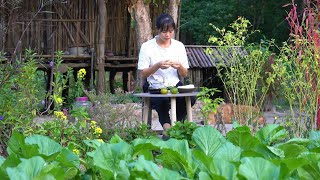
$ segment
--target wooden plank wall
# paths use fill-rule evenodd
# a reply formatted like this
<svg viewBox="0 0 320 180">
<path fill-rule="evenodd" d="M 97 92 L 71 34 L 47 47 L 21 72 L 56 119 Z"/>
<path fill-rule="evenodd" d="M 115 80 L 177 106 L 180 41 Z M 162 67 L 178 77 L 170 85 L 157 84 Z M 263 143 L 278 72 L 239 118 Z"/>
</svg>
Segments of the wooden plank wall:
<svg viewBox="0 0 320 180">
<path fill-rule="evenodd" d="M 190 69 L 189 70 L 188 74 L 190 81 L 190 83 L 195 85 L 195 87 L 199 87 L 203 86 L 203 74 L 200 68 L 192 68 Z"/>
<path fill-rule="evenodd" d="M 216 88 L 221 91 L 220 92 L 216 92 L 214 96 L 211 98 L 218 98 L 216 97 L 224 98 L 226 102 L 228 101 L 225 92 L 224 85 L 220 79 L 217 75 L 217 71 L 215 67 L 210 67 L 212 68 L 190 68 L 188 74 L 190 82 L 191 83 L 195 85 L 195 87 L 199 88 L 200 91 L 200 87 Z"/>
<path fill-rule="evenodd" d="M 65 1 L 65 3 L 60 4 L 56 3 L 47 5 L 42 8 L 42 12 L 36 12 L 40 9 L 41 5 L 39 0 L 23 0 L 22 5 L 17 9 L 12 17 L 10 17 L 11 24 L 7 35 L 5 44 L 1 44 L 12 53 L 17 46 L 20 51 L 26 48 L 32 48 L 39 54 L 50 54 L 54 51 L 58 50 L 67 51 L 69 47 L 76 46 L 94 47 L 94 41 L 96 30 L 96 22 L 97 8 L 94 1 L 80 0 Z M 131 57 L 137 57 L 137 50 L 135 40 L 135 32 L 131 17 L 128 11 L 126 0 L 107 0 L 107 16 L 106 21 L 107 25 L 106 36 L 106 50 L 111 50 L 115 55 Z M 168 12 L 167 4 L 162 4 L 162 0 L 158 0 L 157 5 L 150 5 L 151 18 L 153 19 L 154 36 L 156 34 L 155 29 L 155 19 L 157 15 L 163 12 Z M 20 40 L 20 46 L 17 45 Z"/>
<path fill-rule="evenodd" d="M 131 34 L 134 34 L 134 29 L 132 30 L 130 26 L 130 16 L 128 12 L 127 7 L 125 3 L 122 3 L 125 1 L 113 0 L 109 0 L 107 1 L 107 5 L 106 32 L 106 39 L 105 37 L 106 46 L 105 44 L 106 50 L 112 51 L 114 55 L 123 56 L 128 56 L 128 50 L 129 46 L 127 41 Z"/>
<path fill-rule="evenodd" d="M 95 5 L 91 1 L 81 0 L 65 1 L 67 2 L 62 4 L 56 3 L 47 5 L 42 7 L 39 0 L 24 0 L 20 8 L 16 12 L 14 16 L 15 23 L 11 24 L 7 38 L 8 40 L 5 45 L 7 50 L 13 51 L 16 47 L 20 39 L 21 41 L 21 45 L 19 49 L 31 48 L 40 54 L 51 54 L 52 51 L 60 50 L 67 51 L 69 47 L 78 46 L 84 46 L 89 48 L 93 47 L 94 43 L 95 21 Z"/>
</svg>

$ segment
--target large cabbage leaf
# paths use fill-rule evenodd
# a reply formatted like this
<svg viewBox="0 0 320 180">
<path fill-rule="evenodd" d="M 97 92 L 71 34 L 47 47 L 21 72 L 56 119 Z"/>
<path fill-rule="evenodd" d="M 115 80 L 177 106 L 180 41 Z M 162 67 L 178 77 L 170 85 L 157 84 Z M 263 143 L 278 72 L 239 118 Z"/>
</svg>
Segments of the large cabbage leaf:
<svg viewBox="0 0 320 180">
<path fill-rule="evenodd" d="M 143 155 L 145 159 L 150 160 L 154 159 L 153 158 L 153 152 L 151 151 L 158 150 L 159 150 L 165 147 L 167 147 L 166 143 L 162 140 L 158 138 L 152 137 L 151 138 L 145 139 L 138 138 L 136 139 L 132 142 L 134 151 L 133 156 L 136 156 Z"/>
<path fill-rule="evenodd" d="M 246 179 L 255 180 L 262 180 L 279 179 L 280 169 L 281 168 L 277 166 L 271 162 L 267 160 L 260 157 L 246 157 L 242 159 L 241 160 L 241 164 L 239 167 L 239 174 L 246 178 Z"/>
<path fill-rule="evenodd" d="M 320 131 L 311 131 L 309 134 L 310 145 L 309 148 L 320 148 Z"/>
<path fill-rule="evenodd" d="M 196 145 L 197 145 L 196 148 L 198 148 L 203 151 L 206 155 L 213 157 L 217 151 L 226 141 L 226 140 L 221 134 L 218 130 L 210 126 L 206 126 L 198 128 L 193 132 L 192 138 Z"/>
<path fill-rule="evenodd" d="M 33 136 L 26 137 L 25 142 L 26 144 L 37 145 L 38 145 L 39 149 L 39 154 L 47 156 L 50 156 L 54 154 L 59 153 L 62 149 L 61 145 L 56 142 L 48 137 L 47 136 L 37 135 L 31 135 Z"/>
<path fill-rule="evenodd" d="M 8 167 L 7 170 L 8 175 L 11 180 L 33 180 L 50 179 L 63 180 L 65 177 L 64 170 L 60 167 L 56 165 L 52 164 L 47 164 L 43 158 L 39 156 L 36 156 L 29 159 L 22 159 L 21 163 L 16 167 Z"/>
<path fill-rule="evenodd" d="M 68 149 L 64 148 L 63 148 L 56 158 L 55 160 L 60 163 L 63 167 L 73 167 L 79 169 L 80 165 L 80 160 L 78 156 Z"/>
<path fill-rule="evenodd" d="M 192 157 L 192 154 L 188 144 L 187 140 L 179 140 L 171 138 L 167 141 L 164 141 L 167 145 L 168 146 L 161 149 L 162 153 L 158 157 L 157 155 L 157 160 L 166 168 L 182 172 L 182 175 L 191 179 L 193 179 L 197 169 L 197 165 L 194 161 Z"/>
<path fill-rule="evenodd" d="M 39 155 L 39 150 L 38 152 L 39 146 L 34 144 L 35 145 L 26 144 L 25 142 L 25 138 L 21 132 L 16 131 L 15 130 L 10 138 L 7 149 L 7 151 L 9 155 L 14 154 L 18 157 L 25 158 L 31 158 L 31 157 Z"/>
<path fill-rule="evenodd" d="M 228 141 L 225 143 L 217 150 L 215 155 L 214 156 L 215 158 L 219 158 L 232 162 L 238 162 L 240 161 L 241 153 L 242 151 L 240 147 L 236 146 Z"/>
<path fill-rule="evenodd" d="M 249 128 L 245 126 L 241 126 L 227 133 L 227 140 L 234 144 L 234 145 L 239 146 L 242 150 L 241 156 L 244 157 L 263 157 L 267 159 L 271 159 L 277 157 L 279 153 L 275 153 L 264 144 L 257 138 L 253 136 L 252 135 Z"/>
<path fill-rule="evenodd" d="M 129 174 L 129 173 L 126 166 L 126 162 L 128 162 L 132 160 L 132 146 L 125 142 L 119 142 L 121 143 L 111 144 L 103 144 L 100 146 L 94 151 L 87 154 L 93 158 L 93 164 L 100 170 L 103 179 L 118 178 L 125 178 L 130 175 Z"/>
<path fill-rule="evenodd" d="M 146 160 L 145 161 L 144 156 L 139 156 L 138 160 L 134 162 L 129 164 L 128 166 L 130 170 L 130 175 L 131 177 L 135 177 L 137 179 L 157 179 L 161 180 L 182 179 L 182 175 L 181 177 L 180 174 L 176 172 L 160 166 L 151 161 Z"/>
<path fill-rule="evenodd" d="M 228 159 L 224 159 L 224 156 L 218 157 L 218 152 L 215 158 L 211 157 L 210 157 L 200 150 L 194 150 L 193 153 L 195 160 L 199 165 L 199 169 L 200 173 L 199 174 L 199 178 L 210 179 L 236 179 L 237 174 L 237 170 L 235 164 L 238 164 L 236 163 L 231 163 Z"/>
<path fill-rule="evenodd" d="M 277 124 L 268 124 L 268 125 L 260 129 L 255 135 L 255 137 L 259 139 L 260 141 L 261 142 L 266 145 L 270 145 L 273 143 L 275 143 L 284 139 L 288 137 L 288 133 L 287 132 L 284 128 L 284 127 Z"/>
</svg>

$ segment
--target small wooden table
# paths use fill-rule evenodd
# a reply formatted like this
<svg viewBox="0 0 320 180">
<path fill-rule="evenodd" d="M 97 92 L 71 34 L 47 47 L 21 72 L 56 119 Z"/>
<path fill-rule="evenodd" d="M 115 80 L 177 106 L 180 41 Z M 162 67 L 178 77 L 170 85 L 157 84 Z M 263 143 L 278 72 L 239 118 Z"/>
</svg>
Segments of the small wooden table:
<svg viewBox="0 0 320 180">
<path fill-rule="evenodd" d="M 143 122 L 147 124 L 148 120 L 148 111 L 150 107 L 150 98 L 155 97 L 161 97 L 170 98 L 171 106 L 171 125 L 173 126 L 177 120 L 176 113 L 176 97 L 185 97 L 186 101 L 187 116 L 187 120 L 190 122 L 192 122 L 192 117 L 191 98 L 189 97 L 196 96 L 200 92 L 192 92 L 190 93 L 184 93 L 170 94 L 172 93 L 164 94 L 158 94 L 142 93 L 138 93 L 132 94 L 135 96 L 144 98 L 143 99 L 144 104 L 143 111 Z"/>
</svg>

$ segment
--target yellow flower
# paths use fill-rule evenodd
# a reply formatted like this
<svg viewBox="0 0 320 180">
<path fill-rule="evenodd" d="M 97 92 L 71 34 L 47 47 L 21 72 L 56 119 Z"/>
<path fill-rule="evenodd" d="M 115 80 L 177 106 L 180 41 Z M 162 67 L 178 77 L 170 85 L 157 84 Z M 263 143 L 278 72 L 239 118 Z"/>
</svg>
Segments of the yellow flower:
<svg viewBox="0 0 320 180">
<path fill-rule="evenodd" d="M 96 124 L 97 124 L 96 121 L 91 121 L 90 124 L 91 129 L 95 129 L 97 127 Z"/>
<path fill-rule="evenodd" d="M 96 139 L 100 142 L 105 142 L 101 139 Z"/>
<path fill-rule="evenodd" d="M 78 79 L 83 79 L 86 74 L 86 70 L 83 68 L 79 70 L 77 74 Z"/>
<path fill-rule="evenodd" d="M 66 120 L 67 119 L 67 115 L 66 117 L 62 111 L 54 111 L 54 115 L 58 118 L 62 120 Z"/>
<path fill-rule="evenodd" d="M 66 120 L 67 118 L 67 116 L 63 115 L 61 117 L 62 120 Z"/>
<path fill-rule="evenodd" d="M 100 127 L 96 127 L 94 130 L 94 134 L 101 134 L 102 133 L 102 129 Z"/>
<path fill-rule="evenodd" d="M 62 111 L 54 111 L 54 115 L 58 118 L 59 118 L 64 115 Z"/>
<path fill-rule="evenodd" d="M 76 155 L 80 155 L 80 151 L 78 149 L 74 149 L 72 150 Z"/>
<path fill-rule="evenodd" d="M 63 102 L 62 98 L 58 97 L 54 99 L 56 100 L 55 101 L 58 105 L 62 105 Z"/>
</svg>

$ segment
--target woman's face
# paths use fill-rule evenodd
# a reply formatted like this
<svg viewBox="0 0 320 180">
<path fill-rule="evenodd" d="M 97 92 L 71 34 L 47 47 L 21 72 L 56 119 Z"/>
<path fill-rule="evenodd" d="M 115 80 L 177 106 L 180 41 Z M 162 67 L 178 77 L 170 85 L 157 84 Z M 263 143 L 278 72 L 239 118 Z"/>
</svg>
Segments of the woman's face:
<svg viewBox="0 0 320 180">
<path fill-rule="evenodd" d="M 167 30 L 163 31 L 158 30 L 158 34 L 160 38 L 160 39 L 164 41 L 169 40 L 174 37 L 174 29 L 172 28 L 168 28 Z"/>
</svg>

